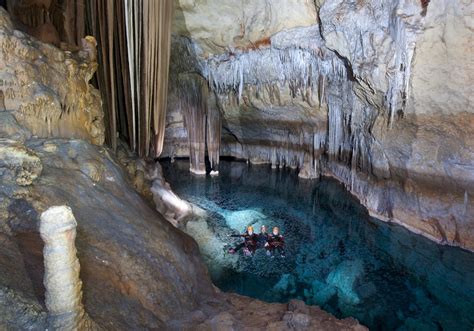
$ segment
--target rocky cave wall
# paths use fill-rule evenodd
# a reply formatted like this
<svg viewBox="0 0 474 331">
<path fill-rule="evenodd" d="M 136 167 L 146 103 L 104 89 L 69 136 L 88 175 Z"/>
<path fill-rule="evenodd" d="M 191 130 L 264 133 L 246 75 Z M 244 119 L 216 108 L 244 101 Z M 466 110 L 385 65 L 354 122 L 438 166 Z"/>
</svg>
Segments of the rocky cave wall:
<svg viewBox="0 0 474 331">
<path fill-rule="evenodd" d="M 42 43 L 15 29 L 8 15 L 0 8 L 2 12 L 0 26 L 0 111 L 6 111 L 11 112 L 19 123 L 29 129 L 33 135 L 40 137 L 52 137 L 77 138 L 83 139 L 100 146 L 104 141 L 104 127 L 102 105 L 100 94 L 89 82 L 97 68 L 95 45 L 95 40 L 91 38 L 83 39 L 81 47 L 77 52 L 64 52 L 51 45 Z"/>
<path fill-rule="evenodd" d="M 125 330 L 147 329 L 162 330 L 258 329 L 265 330 L 315 329 L 366 330 L 354 319 L 339 320 L 317 307 L 308 307 L 303 302 L 294 300 L 287 304 L 271 304 L 233 294 L 220 293 L 213 287 L 195 241 L 174 226 L 155 210 L 151 203 L 138 193 L 138 182 L 155 180 L 157 168 L 149 174 L 135 168 L 145 162 L 134 155 L 124 169 L 119 165 L 123 158 L 133 154 L 129 149 L 115 153 L 109 148 L 95 145 L 103 142 L 103 127 L 100 141 L 93 132 L 83 131 L 89 127 L 83 121 L 92 111 L 84 100 L 96 100 L 97 119 L 101 119 L 100 94 L 86 83 L 96 68 L 90 60 L 90 52 L 96 45 L 86 44 L 86 49 L 70 54 L 15 30 L 6 12 L 0 7 L 0 77 L 7 77 L 6 99 L 1 99 L 0 120 L 0 298 L 0 330 L 26 329 L 43 330 L 54 320 L 62 324 L 55 328 L 68 329 L 62 318 L 73 317 L 70 304 L 80 307 L 79 266 L 82 285 L 84 310 L 94 323 L 77 327 L 82 330 L 98 329 Z M 55 205 L 68 205 L 77 222 L 77 260 L 74 245 L 75 231 L 61 227 L 60 246 L 69 246 L 69 254 L 54 247 L 44 228 L 44 211 Z M 63 297 L 51 305 L 52 292 L 77 299 L 62 304 Z M 57 263 L 72 263 L 74 272 L 64 273 L 63 266 L 51 265 Z M 57 271 L 71 277 L 62 284 L 60 279 L 52 276 Z M 135 175 L 134 183 L 126 176 L 127 171 Z M 34 112 L 23 114 L 24 107 L 30 107 Z M 62 286 L 74 291 L 75 295 L 61 290 Z M 52 259 L 50 253 L 59 253 L 63 260 L 57 256 Z M 161 183 L 158 188 L 171 193 Z M 56 214 L 47 221 L 58 221 Z M 76 311 L 82 316 L 82 308 Z"/>
<path fill-rule="evenodd" d="M 462 1 L 433 0 L 363 1 L 336 0 L 280 2 L 277 6 L 269 2 L 201 1 L 198 7 L 184 0 L 176 7 L 171 60 L 171 77 L 190 72 L 198 73 L 207 80 L 211 90 L 209 104 L 220 112 L 222 124 L 220 155 L 232 156 L 258 163 L 271 163 L 273 167 L 288 166 L 299 168 L 300 176 L 313 178 L 323 174 L 337 177 L 378 218 L 396 222 L 440 242 L 474 250 L 474 210 L 472 200 L 474 185 L 474 116 L 472 106 L 473 91 L 472 78 L 474 67 L 469 50 L 472 44 L 472 6 Z M 168 107 L 164 155 L 174 157 L 189 156 L 188 136 L 177 94 L 173 92 L 172 77 Z"/>
</svg>

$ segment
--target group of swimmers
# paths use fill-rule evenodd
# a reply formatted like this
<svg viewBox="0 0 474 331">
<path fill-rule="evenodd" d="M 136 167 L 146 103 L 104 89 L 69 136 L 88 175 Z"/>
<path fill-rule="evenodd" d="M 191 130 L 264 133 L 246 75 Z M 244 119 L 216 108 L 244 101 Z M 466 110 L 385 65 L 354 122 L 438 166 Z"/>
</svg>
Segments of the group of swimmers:
<svg viewBox="0 0 474 331">
<path fill-rule="evenodd" d="M 259 234 L 254 233 L 254 230 L 252 226 L 248 226 L 243 234 L 235 235 L 231 235 L 231 237 L 239 237 L 243 238 L 243 242 L 232 248 L 227 251 L 233 255 L 241 249 L 246 256 L 253 256 L 258 248 L 265 248 L 267 256 L 273 257 L 278 253 L 281 257 L 285 257 L 284 246 L 285 245 L 283 236 L 280 233 L 278 227 L 273 227 L 271 235 L 267 233 L 266 225 L 263 225 Z"/>
</svg>

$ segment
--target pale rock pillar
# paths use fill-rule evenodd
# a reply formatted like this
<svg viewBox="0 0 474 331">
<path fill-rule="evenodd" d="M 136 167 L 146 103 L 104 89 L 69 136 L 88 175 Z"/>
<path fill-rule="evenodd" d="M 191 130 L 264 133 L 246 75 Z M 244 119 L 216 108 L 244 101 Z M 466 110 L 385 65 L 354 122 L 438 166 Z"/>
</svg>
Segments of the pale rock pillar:
<svg viewBox="0 0 474 331">
<path fill-rule="evenodd" d="M 84 310 L 82 303 L 82 283 L 79 277 L 80 267 L 75 246 L 76 230 L 77 224 L 71 209 L 67 206 L 53 206 L 41 214 L 40 234 L 45 244 L 43 249 L 45 272 L 44 279 L 44 283 L 46 291 L 46 306 L 48 310 L 48 324 L 50 330 L 86 330 L 97 329 L 93 322 L 89 319 Z"/>
</svg>

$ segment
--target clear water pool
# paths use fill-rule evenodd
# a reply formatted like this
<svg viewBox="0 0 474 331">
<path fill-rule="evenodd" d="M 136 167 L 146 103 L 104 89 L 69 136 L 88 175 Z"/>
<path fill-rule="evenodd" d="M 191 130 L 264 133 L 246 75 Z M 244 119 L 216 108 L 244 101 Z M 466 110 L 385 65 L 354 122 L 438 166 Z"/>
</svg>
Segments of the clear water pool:
<svg viewBox="0 0 474 331">
<path fill-rule="evenodd" d="M 187 230 L 198 242 L 214 282 L 219 288 L 271 302 L 285 302 L 293 298 L 304 300 L 308 304 L 318 305 L 340 318 L 352 316 L 373 330 L 474 330 L 474 254 L 457 248 L 441 246 L 423 237 L 411 233 L 399 226 L 385 223 L 370 217 L 365 209 L 337 181 L 330 179 L 315 181 L 300 180 L 293 170 L 273 170 L 266 166 L 249 166 L 245 163 L 225 161 L 221 163 L 219 177 L 197 177 L 190 174 L 188 161 L 178 159 L 175 163 L 162 162 L 166 179 L 178 195 L 208 211 L 208 217 L 188 223 Z M 262 250 L 251 258 L 226 254 L 227 247 L 239 241 L 228 234 L 242 232 L 249 223 L 257 229 L 262 225 L 281 227 L 287 243 L 287 258 L 268 258 Z"/>
</svg>

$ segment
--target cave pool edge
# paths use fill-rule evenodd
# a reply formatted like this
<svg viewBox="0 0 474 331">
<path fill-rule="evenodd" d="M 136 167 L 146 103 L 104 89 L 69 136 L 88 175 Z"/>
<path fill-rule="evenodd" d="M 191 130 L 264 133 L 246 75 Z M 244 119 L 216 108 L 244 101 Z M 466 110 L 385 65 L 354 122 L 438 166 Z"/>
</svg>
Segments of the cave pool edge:
<svg viewBox="0 0 474 331">
<path fill-rule="evenodd" d="M 215 285 L 224 291 L 233 292 L 270 302 L 287 302 L 291 299 L 298 299 L 320 307 L 340 318 L 352 316 L 372 330 L 474 330 L 474 253 L 455 247 L 441 245 L 411 232 L 397 224 L 383 222 L 370 216 L 365 208 L 337 180 L 325 177 L 312 181 L 299 179 L 295 170 L 287 169 L 271 169 L 269 165 L 251 165 L 236 161 L 221 161 L 219 177 L 196 176 L 189 173 L 189 161 L 179 159 L 172 163 L 168 159 L 161 162 L 166 180 L 177 195 L 205 210 L 208 215 L 188 222 L 184 230 L 196 239 Z M 246 225 L 253 225 L 257 234 L 262 224 L 281 227 L 287 243 L 286 258 L 268 258 L 261 249 L 252 258 L 227 254 L 226 249 L 239 240 L 228 236 L 243 232 Z"/>
</svg>

